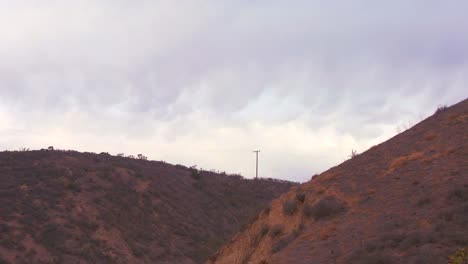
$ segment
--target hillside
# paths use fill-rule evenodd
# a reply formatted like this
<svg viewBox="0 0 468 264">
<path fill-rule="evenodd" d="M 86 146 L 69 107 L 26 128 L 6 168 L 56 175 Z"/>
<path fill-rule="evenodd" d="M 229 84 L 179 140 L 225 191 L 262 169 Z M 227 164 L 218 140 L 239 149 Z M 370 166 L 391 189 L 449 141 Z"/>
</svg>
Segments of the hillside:
<svg viewBox="0 0 468 264">
<path fill-rule="evenodd" d="M 180 165 L 175 166 L 162 162 L 133 159 L 102 154 L 82 153 L 71 151 L 0 152 L 0 263 L 202 263 L 264 208 L 273 198 L 290 189 L 293 183 L 268 180 L 247 180 L 240 177 L 190 169 Z"/>
<path fill-rule="evenodd" d="M 368 264 L 407 263 L 447 263 L 450 255 L 460 248 L 468 246 L 468 99 L 449 108 L 441 108 L 432 116 L 408 130 L 381 144 L 376 146 L 313 178 L 308 182 L 294 188 L 272 202 L 270 209 L 263 211 L 253 223 L 210 259 L 209 263 L 260 263 L 264 264 L 281 263 L 351 263 Z"/>
</svg>

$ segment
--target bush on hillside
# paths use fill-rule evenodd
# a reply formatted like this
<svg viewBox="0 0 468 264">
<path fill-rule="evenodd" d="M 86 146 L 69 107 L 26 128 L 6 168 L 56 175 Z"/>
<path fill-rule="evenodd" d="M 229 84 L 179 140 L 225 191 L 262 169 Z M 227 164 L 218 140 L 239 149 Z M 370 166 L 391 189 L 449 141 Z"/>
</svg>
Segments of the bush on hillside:
<svg viewBox="0 0 468 264">
<path fill-rule="evenodd" d="M 283 232 L 284 226 L 279 224 L 277 225 L 276 225 L 271 228 L 270 235 L 272 238 L 276 237 L 282 234 Z"/>
<path fill-rule="evenodd" d="M 296 203 L 297 202 L 293 200 L 291 201 L 285 201 L 283 204 L 283 213 L 286 215 L 290 215 L 294 214 L 297 208 Z"/>
<path fill-rule="evenodd" d="M 453 255 L 449 256 L 449 264 L 468 264 L 468 247 L 466 248 L 462 248 L 455 252 Z"/>
<path fill-rule="evenodd" d="M 197 170 L 192 170 L 191 175 L 191 177 L 195 180 L 199 180 L 201 177 L 201 175 L 199 171 Z"/>
<path fill-rule="evenodd" d="M 273 242 L 272 249 L 272 253 L 276 253 L 282 250 L 283 249 L 292 242 L 295 238 L 293 235 L 289 235 L 285 237 L 274 243 Z"/>
<path fill-rule="evenodd" d="M 447 109 L 448 108 L 447 105 L 439 105 L 437 108 L 435 114 L 436 112 L 436 114 L 441 112 Z"/>
<path fill-rule="evenodd" d="M 302 203 L 305 201 L 305 194 L 303 192 L 299 192 L 297 193 L 296 194 L 296 200 Z"/>
<path fill-rule="evenodd" d="M 302 224 L 292 231 L 292 233 L 282 238 L 278 241 L 272 244 L 272 253 L 275 253 L 280 251 L 290 244 L 293 241 L 297 238 L 302 231 L 303 230 L 303 226 Z"/>
<path fill-rule="evenodd" d="M 264 214 L 268 215 L 270 213 L 271 209 L 271 204 L 269 204 L 264 210 Z"/>
<path fill-rule="evenodd" d="M 269 231 L 269 226 L 265 224 L 266 225 L 263 225 L 261 230 L 260 232 L 260 236 L 262 237 L 266 235 Z"/>
<path fill-rule="evenodd" d="M 311 206 L 312 205 L 306 204 L 304 207 L 304 214 L 309 217 L 313 217 L 316 221 L 317 220 L 331 216 L 335 215 L 345 210 L 345 206 L 333 196 L 328 196 L 330 197 L 326 197 L 315 204 Z"/>
<path fill-rule="evenodd" d="M 381 252 L 378 252 L 374 253 L 368 253 L 360 255 L 355 255 L 347 262 L 345 263 L 356 264 L 387 264 L 398 263 L 394 261 L 396 260 L 395 259 L 388 255 Z"/>
</svg>

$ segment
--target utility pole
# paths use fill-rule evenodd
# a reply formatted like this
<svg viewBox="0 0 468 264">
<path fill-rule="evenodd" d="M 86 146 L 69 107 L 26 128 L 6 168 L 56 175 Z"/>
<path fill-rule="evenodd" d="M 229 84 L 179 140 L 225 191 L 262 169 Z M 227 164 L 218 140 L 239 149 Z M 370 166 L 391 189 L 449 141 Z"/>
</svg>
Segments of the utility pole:
<svg viewBox="0 0 468 264">
<path fill-rule="evenodd" d="M 261 150 L 254 150 L 256 151 L 252 151 L 256 153 L 256 177 L 255 177 L 257 180 L 258 176 L 258 155 L 260 151 Z"/>
</svg>

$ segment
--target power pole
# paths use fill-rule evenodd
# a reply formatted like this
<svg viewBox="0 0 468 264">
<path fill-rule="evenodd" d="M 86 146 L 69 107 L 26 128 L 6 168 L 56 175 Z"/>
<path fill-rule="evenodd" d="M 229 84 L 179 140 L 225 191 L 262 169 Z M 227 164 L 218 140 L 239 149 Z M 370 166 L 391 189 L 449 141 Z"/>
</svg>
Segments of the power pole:
<svg viewBox="0 0 468 264">
<path fill-rule="evenodd" d="M 260 151 L 261 150 L 254 150 L 256 151 L 252 151 L 256 153 L 256 177 L 255 177 L 257 180 L 258 176 L 258 155 Z"/>
</svg>

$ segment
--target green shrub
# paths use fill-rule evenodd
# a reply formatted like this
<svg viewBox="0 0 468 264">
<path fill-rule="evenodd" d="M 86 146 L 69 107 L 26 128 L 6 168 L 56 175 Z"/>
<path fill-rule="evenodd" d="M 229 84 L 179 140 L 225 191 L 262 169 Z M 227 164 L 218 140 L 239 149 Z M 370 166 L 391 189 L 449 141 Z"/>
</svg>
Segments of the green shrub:
<svg viewBox="0 0 468 264">
<path fill-rule="evenodd" d="M 462 248 L 460 249 L 456 252 L 453 255 L 449 256 L 449 264 L 468 264 L 468 247 L 466 248 Z"/>
</svg>

